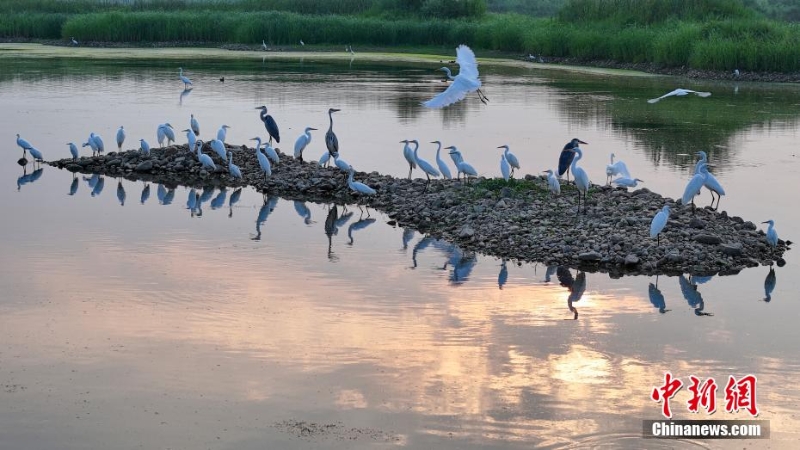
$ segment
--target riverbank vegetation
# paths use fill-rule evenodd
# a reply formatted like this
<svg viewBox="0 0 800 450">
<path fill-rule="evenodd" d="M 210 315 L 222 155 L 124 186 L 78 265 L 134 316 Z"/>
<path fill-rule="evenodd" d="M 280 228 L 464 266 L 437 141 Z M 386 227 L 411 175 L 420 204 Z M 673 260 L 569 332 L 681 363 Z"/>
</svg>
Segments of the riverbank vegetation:
<svg viewBox="0 0 800 450">
<path fill-rule="evenodd" d="M 611 60 L 623 63 L 653 63 L 668 67 L 688 67 L 710 70 L 774 72 L 792 72 L 800 70 L 800 24 L 768 19 L 763 12 L 765 5 L 779 11 L 783 0 L 553 0 L 540 3 L 559 10 L 554 17 L 535 17 L 523 14 L 490 12 L 488 8 L 527 12 L 516 0 L 342 0 L 334 2 L 319 0 L 73 0 L 8 0 L 0 3 L 0 38 L 67 39 L 73 36 L 80 41 L 123 42 L 146 45 L 155 42 L 246 44 L 257 46 L 263 40 L 274 46 L 297 46 L 301 39 L 309 45 L 345 45 L 381 47 L 404 46 L 440 46 L 444 49 L 466 42 L 477 50 L 495 50 L 512 53 L 575 58 L 582 60 Z"/>
</svg>

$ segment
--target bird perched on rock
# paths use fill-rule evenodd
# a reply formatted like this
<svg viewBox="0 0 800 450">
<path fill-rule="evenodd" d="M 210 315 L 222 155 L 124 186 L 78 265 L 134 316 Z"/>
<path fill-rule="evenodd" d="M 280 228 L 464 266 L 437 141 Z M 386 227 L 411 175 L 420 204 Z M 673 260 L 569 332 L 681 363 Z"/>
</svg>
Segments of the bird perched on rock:
<svg viewBox="0 0 800 450">
<path fill-rule="evenodd" d="M 657 246 L 661 245 L 660 244 L 660 233 L 665 227 L 669 219 L 670 209 L 669 205 L 665 205 L 654 217 L 651 222 L 650 233 L 650 238 L 657 238 Z"/>
</svg>

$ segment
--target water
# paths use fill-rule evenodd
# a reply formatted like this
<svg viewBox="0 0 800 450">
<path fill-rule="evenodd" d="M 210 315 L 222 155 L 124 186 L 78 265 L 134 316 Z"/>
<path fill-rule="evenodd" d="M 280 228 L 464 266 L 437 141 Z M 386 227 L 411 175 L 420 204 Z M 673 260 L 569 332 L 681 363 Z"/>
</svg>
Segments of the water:
<svg viewBox="0 0 800 450">
<path fill-rule="evenodd" d="M 489 106 L 473 98 L 443 111 L 425 111 L 418 103 L 443 88 L 435 71 L 441 64 L 312 57 L 272 60 L 245 53 L 233 60 L 4 59 L 0 69 L 0 135 L 5 136 L 7 159 L 0 169 L 3 222 L 0 320 L 0 448 L 446 448 L 727 447 L 726 441 L 642 441 L 640 420 L 660 418 L 660 406 L 649 398 L 667 370 L 687 384 L 671 403 L 676 418 L 748 419 L 750 414 L 724 412 L 724 386 L 728 376 L 757 375 L 759 419 L 771 420 L 771 440 L 735 442 L 749 448 L 794 448 L 798 439 L 798 266 L 791 250 L 776 275 L 770 303 L 763 301 L 767 267 L 744 270 L 739 275 L 696 280 L 700 295 L 683 296 L 679 277 L 625 277 L 621 279 L 542 266 L 500 262 L 390 225 L 381 212 L 337 205 L 301 204 L 243 189 L 231 206 L 233 191 L 201 190 L 201 207 L 189 208 L 190 189 L 151 186 L 143 203 L 145 183 L 70 174 L 47 166 L 34 175 L 13 163 L 20 155 L 13 136 L 19 132 L 51 159 L 69 156 L 66 141 L 82 142 L 94 130 L 112 147 L 117 126 L 126 126 L 129 149 L 143 136 L 154 144 L 156 125 L 167 121 L 182 130 L 194 113 L 207 140 L 223 123 L 230 125 L 228 143 L 241 143 L 265 132 L 254 107 L 266 104 L 280 125 L 285 152 L 307 125 L 319 128 L 306 152 L 309 159 L 323 154 L 328 107 L 342 108 L 334 119 L 343 157 L 360 170 L 406 175 L 400 139 L 440 140 L 457 146 L 484 176 L 499 175 L 499 145 L 508 143 L 528 174 L 554 167 L 562 144 L 576 136 L 586 141 L 584 166 L 594 182 L 602 182 L 611 151 L 653 190 L 677 198 L 689 178 L 695 150 L 709 150 L 714 172 L 727 190 L 720 208 L 753 221 L 774 219 L 781 238 L 795 240 L 798 119 L 799 92 L 792 86 L 700 82 L 657 77 L 625 77 L 513 66 L 481 66 Z M 717 380 L 717 413 L 687 413 L 689 375 Z M 679 86 L 714 92 L 711 98 L 668 99 L 651 106 L 645 101 Z M 195 89 L 183 96 L 177 66 L 194 80 Z M 648 285 L 657 283 L 665 304 L 651 303 Z M 422 155 L 432 161 L 435 146 L 423 143 Z"/>
</svg>

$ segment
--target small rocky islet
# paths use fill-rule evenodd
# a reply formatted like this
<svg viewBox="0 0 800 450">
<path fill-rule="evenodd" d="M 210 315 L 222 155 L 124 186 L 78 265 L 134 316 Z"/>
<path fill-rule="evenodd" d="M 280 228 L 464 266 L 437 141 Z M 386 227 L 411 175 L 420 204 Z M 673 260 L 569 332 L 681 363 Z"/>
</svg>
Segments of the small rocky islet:
<svg viewBox="0 0 800 450">
<path fill-rule="evenodd" d="M 302 161 L 281 153 L 279 164 L 274 164 L 270 178 L 261 171 L 253 149 L 242 146 L 226 145 L 243 174 L 242 180 L 229 176 L 227 165 L 205 145 L 204 152 L 214 158 L 218 170 L 210 172 L 203 168 L 185 144 L 153 149 L 146 157 L 138 149 L 104 155 L 52 161 L 47 164 L 74 172 L 89 173 L 162 183 L 168 186 L 215 187 L 251 186 L 264 193 L 288 199 L 327 203 L 364 205 L 384 212 L 390 218 L 389 225 L 407 227 L 456 244 L 465 249 L 519 262 L 540 262 L 550 265 L 562 265 L 619 276 L 626 274 L 734 274 L 747 267 L 785 263 L 782 256 L 791 243 L 780 239 L 776 248 L 768 245 L 763 231 L 750 221 L 706 208 L 692 209 L 644 188 L 631 191 L 607 186 L 591 185 L 585 210 L 578 211 L 576 190 L 572 184 L 562 184 L 561 196 L 551 196 L 544 176 L 525 175 L 523 179 L 511 180 L 477 178 L 468 183 L 452 180 L 401 179 L 377 173 L 356 172 L 355 179 L 373 187 L 378 193 L 370 196 L 356 194 L 347 186 L 346 173 L 335 167 L 322 167 L 315 161 Z M 671 209 L 669 221 L 660 236 L 660 247 L 649 235 L 651 218 L 667 203 Z"/>
</svg>

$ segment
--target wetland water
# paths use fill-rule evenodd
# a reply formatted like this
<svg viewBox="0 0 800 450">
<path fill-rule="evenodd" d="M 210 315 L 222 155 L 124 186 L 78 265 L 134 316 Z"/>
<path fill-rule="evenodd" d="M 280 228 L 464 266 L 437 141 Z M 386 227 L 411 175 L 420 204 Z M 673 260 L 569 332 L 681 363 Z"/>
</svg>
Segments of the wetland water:
<svg viewBox="0 0 800 450">
<path fill-rule="evenodd" d="M 686 386 L 671 402 L 676 419 L 749 419 L 748 412 L 725 413 L 723 388 L 728 376 L 757 375 L 759 419 L 771 420 L 771 440 L 735 442 L 744 448 L 797 448 L 800 383 L 799 271 L 793 251 L 787 252 L 769 302 L 763 301 L 768 267 L 749 268 L 737 275 L 695 280 L 696 292 L 685 277 L 610 277 L 536 265 L 505 264 L 388 224 L 385 215 L 352 207 L 321 205 L 268 198 L 252 190 L 200 190 L 201 208 L 187 209 L 190 190 L 73 174 L 47 166 L 35 174 L 16 165 L 15 133 L 21 133 L 51 160 L 69 156 L 66 142 L 83 142 L 91 131 L 101 134 L 109 152 L 117 127 L 124 124 L 131 149 L 142 136 L 154 145 L 156 124 L 167 122 L 182 130 L 193 113 L 200 121 L 201 137 L 209 141 L 221 124 L 230 125 L 227 142 L 237 145 L 265 132 L 254 107 L 266 104 L 279 123 L 285 153 L 305 126 L 317 127 L 306 159 L 322 155 L 329 106 L 343 109 L 334 118 L 342 156 L 359 170 L 406 176 L 401 139 L 438 140 L 458 148 L 483 176 L 499 176 L 499 145 L 508 144 L 521 161 L 523 174 L 554 168 L 562 145 L 573 136 L 585 140 L 583 166 L 595 183 L 603 183 L 609 153 L 614 152 L 651 191 L 679 197 L 694 165 L 693 152 L 705 149 L 726 192 L 721 209 L 755 222 L 774 219 L 781 238 L 795 240 L 800 88 L 793 86 L 699 82 L 660 77 L 628 77 L 498 65 L 481 65 L 489 106 L 473 98 L 442 111 L 425 110 L 418 104 L 443 88 L 437 64 L 309 57 L 271 59 L 245 52 L 227 59 L 173 58 L 163 60 L 2 57 L 0 68 L 0 134 L 6 143 L 5 164 L 0 165 L 3 268 L 0 285 L 0 448 L 337 448 L 728 447 L 729 441 L 641 441 L 641 419 L 660 419 L 660 406 L 649 398 L 667 370 L 687 384 L 689 375 L 717 380 L 718 411 L 711 416 L 686 412 Z M 711 98 L 671 98 L 652 105 L 645 102 L 677 87 L 711 91 Z M 196 87 L 185 94 L 176 73 L 181 65 Z M 658 282 L 664 313 L 651 301 L 649 285 Z M 422 144 L 421 155 L 432 161 L 435 146 Z"/>
</svg>

